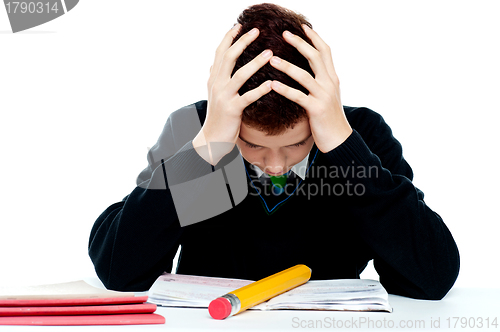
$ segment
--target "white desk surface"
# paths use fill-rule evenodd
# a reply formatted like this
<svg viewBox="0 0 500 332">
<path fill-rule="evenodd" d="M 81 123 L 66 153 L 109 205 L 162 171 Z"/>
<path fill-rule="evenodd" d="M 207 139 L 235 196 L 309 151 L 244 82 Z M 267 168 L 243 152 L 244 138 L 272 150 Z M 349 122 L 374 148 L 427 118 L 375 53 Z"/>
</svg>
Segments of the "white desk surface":
<svg viewBox="0 0 500 332">
<path fill-rule="evenodd" d="M 393 295 L 389 295 L 389 301 L 393 308 L 393 313 L 375 312 L 348 312 L 326 311 L 290 310 L 260 311 L 250 310 L 228 318 L 224 320 L 215 320 L 210 317 L 207 309 L 176 308 L 158 307 L 156 313 L 165 317 L 167 323 L 160 325 L 109 326 L 80 326 L 70 327 L 62 326 L 58 327 L 50 326 L 0 326 L 0 332 L 37 331 L 79 331 L 201 331 L 205 330 L 218 331 L 284 331 L 313 330 L 317 331 L 326 330 L 356 330 L 360 331 L 369 330 L 386 331 L 393 330 L 431 330 L 446 329 L 460 331 L 476 330 L 481 331 L 500 331 L 500 289 L 462 288 L 453 288 L 442 301 L 430 301 L 416 300 Z"/>
</svg>

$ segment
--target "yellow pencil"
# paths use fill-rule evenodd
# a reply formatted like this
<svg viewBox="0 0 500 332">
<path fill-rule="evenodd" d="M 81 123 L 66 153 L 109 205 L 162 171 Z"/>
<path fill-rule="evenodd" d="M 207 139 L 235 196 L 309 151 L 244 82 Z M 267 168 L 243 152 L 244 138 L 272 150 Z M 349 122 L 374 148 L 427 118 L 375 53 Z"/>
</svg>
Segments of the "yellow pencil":
<svg viewBox="0 0 500 332">
<path fill-rule="evenodd" d="M 311 269 L 305 265 L 300 264 L 287 269 L 257 281 L 226 294 L 212 301 L 208 307 L 210 315 L 215 319 L 224 319 L 230 316 L 237 314 L 289 290 L 307 282 L 311 276 Z"/>
</svg>

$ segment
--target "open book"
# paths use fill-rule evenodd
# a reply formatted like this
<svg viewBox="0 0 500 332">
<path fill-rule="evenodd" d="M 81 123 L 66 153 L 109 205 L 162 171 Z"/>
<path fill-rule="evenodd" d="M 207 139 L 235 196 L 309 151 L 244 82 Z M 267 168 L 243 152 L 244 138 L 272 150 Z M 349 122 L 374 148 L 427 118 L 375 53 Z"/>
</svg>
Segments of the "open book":
<svg viewBox="0 0 500 332">
<path fill-rule="evenodd" d="M 310 281 L 300 286 L 273 298 L 252 308 L 258 310 L 294 309 L 311 310 L 377 311 L 393 312 L 388 300 L 388 293 L 378 281 L 365 279 L 339 279 L 337 280 L 324 280 Z M 219 278 L 164 273 L 155 282 L 150 289 L 148 302 L 163 306 L 208 308 L 209 303 L 216 298 L 253 282 L 248 280 Z"/>
</svg>

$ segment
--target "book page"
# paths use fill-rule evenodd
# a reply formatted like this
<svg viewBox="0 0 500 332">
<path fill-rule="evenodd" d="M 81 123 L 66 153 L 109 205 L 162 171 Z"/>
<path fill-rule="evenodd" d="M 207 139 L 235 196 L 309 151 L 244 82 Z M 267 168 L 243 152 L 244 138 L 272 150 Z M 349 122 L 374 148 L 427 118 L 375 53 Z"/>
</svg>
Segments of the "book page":
<svg viewBox="0 0 500 332">
<path fill-rule="evenodd" d="M 366 279 L 340 279 L 338 280 L 319 280 L 309 281 L 303 285 L 270 299 L 266 304 L 266 310 L 279 309 L 312 309 L 335 310 L 358 310 L 362 311 L 375 310 L 392 311 L 388 301 L 388 295 L 386 291 L 378 281 Z"/>
<path fill-rule="evenodd" d="M 291 290 L 272 299 L 279 302 L 302 301 L 324 301 L 333 298 L 337 300 L 352 300 L 369 297 L 383 297 L 387 294 L 385 290 L 378 281 L 363 279 L 341 279 L 337 280 L 317 280 L 309 281 L 300 287 Z"/>
<path fill-rule="evenodd" d="M 253 282 L 249 280 L 218 278 L 207 277 L 165 273 L 158 278 L 149 291 L 149 301 L 158 305 L 188 307 L 208 307 L 211 301 L 227 293 L 247 285 Z"/>
</svg>

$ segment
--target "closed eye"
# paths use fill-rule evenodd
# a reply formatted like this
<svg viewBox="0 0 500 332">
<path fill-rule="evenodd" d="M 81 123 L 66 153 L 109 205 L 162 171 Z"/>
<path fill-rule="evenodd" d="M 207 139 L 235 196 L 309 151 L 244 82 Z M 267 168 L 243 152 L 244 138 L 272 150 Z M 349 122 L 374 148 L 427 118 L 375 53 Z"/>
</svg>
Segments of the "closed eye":
<svg viewBox="0 0 500 332">
<path fill-rule="evenodd" d="M 299 147 L 306 144 L 306 140 L 303 141 L 298 143 L 290 146 L 288 147 Z"/>
<path fill-rule="evenodd" d="M 312 133 L 309 137 L 302 141 L 298 143 L 292 144 L 285 147 L 288 147 L 290 148 L 295 147 L 299 147 L 306 144 L 309 139 L 312 135 Z M 239 137 L 246 145 L 248 147 L 254 149 L 262 148 L 262 146 L 254 144 L 251 143 Z"/>
<path fill-rule="evenodd" d="M 248 142 L 245 142 L 248 147 L 251 148 L 255 148 L 253 149 L 259 148 L 262 146 L 255 145 Z"/>
</svg>

